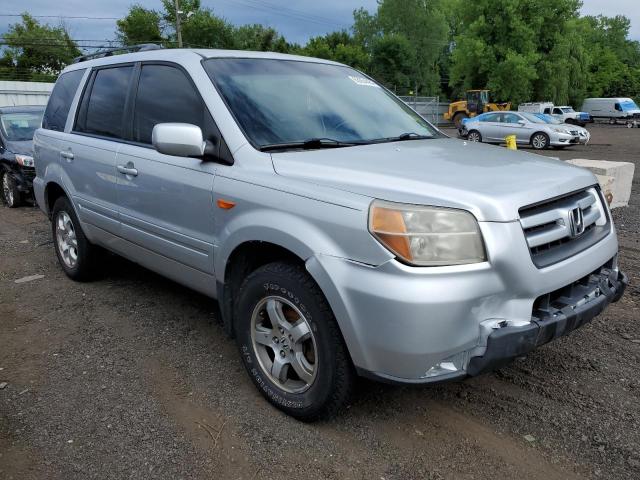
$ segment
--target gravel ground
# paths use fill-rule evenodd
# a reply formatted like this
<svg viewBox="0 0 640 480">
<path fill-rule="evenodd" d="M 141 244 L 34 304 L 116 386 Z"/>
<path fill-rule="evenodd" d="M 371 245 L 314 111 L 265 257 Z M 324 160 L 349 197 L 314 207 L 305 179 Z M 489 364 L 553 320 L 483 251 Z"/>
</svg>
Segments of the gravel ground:
<svg viewBox="0 0 640 480">
<path fill-rule="evenodd" d="M 46 218 L 36 209 L 0 210 L 0 478 L 30 479 L 147 478 L 256 478 L 415 479 L 527 478 L 544 480 L 581 478 L 640 479 L 640 297 L 639 192 L 637 171 L 631 207 L 614 213 L 620 231 L 621 265 L 632 281 L 624 298 L 587 326 L 494 373 L 465 381 L 429 387 L 394 387 L 361 381 L 350 407 L 335 420 L 308 425 L 297 422 L 269 406 L 256 391 L 244 371 L 233 341 L 226 338 L 215 318 L 216 303 L 118 257 L 107 258 L 101 278 L 85 284 L 68 281 L 56 263 Z M 640 163 L 640 130 L 595 126 L 592 145 L 550 155 L 609 159 L 613 156 Z M 17 285 L 14 280 L 36 273 L 45 277 Z"/>
</svg>

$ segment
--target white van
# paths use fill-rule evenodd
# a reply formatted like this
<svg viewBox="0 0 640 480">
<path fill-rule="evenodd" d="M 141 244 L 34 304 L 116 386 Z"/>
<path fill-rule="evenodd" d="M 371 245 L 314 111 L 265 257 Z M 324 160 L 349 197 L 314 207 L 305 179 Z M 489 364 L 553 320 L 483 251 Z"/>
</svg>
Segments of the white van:
<svg viewBox="0 0 640 480">
<path fill-rule="evenodd" d="M 608 119 L 611 124 L 615 124 L 619 120 L 632 126 L 635 122 L 640 121 L 640 109 L 636 103 L 630 98 L 586 98 L 582 106 L 582 110 L 589 113 L 594 119 Z"/>
</svg>

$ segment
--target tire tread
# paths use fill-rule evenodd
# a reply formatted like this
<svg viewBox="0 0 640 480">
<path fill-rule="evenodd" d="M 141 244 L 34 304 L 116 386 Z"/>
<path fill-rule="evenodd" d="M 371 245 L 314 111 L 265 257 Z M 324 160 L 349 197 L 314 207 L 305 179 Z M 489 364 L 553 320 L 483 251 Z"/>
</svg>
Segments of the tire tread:
<svg viewBox="0 0 640 480">
<path fill-rule="evenodd" d="M 306 412 L 298 415 L 294 409 L 288 409 L 287 413 L 301 420 L 310 422 L 333 417 L 348 400 L 352 393 L 355 380 L 355 370 L 352 364 L 350 356 L 335 317 L 324 295 L 314 280 L 302 266 L 289 262 L 272 262 L 258 268 L 246 277 L 242 283 L 240 291 L 257 276 L 263 274 L 282 276 L 286 276 L 297 283 L 311 294 L 324 317 L 327 321 L 327 325 L 335 351 L 334 372 L 334 387 L 329 398 L 322 407 L 312 412 Z"/>
</svg>

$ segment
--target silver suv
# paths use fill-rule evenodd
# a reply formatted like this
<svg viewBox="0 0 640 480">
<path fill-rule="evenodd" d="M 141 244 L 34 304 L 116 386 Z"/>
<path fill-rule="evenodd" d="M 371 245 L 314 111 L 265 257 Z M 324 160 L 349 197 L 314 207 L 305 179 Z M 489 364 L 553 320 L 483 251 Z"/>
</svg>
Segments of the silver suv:
<svg viewBox="0 0 640 480">
<path fill-rule="evenodd" d="M 617 264 L 618 244 L 610 214 L 594 176 L 586 170 L 534 155 L 448 138 L 369 77 L 346 66 L 324 60 L 268 53 L 205 50 L 153 50 L 86 60 L 67 67 L 57 81 L 34 143 L 37 176 L 33 184 L 38 203 L 51 220 L 56 254 L 65 273 L 74 280 L 86 280 L 96 268 L 96 248 L 103 247 L 218 300 L 225 331 L 235 337 L 249 376 L 264 396 L 278 408 L 306 421 L 332 414 L 346 401 L 357 375 L 390 382 L 427 383 L 473 376 L 496 367 L 584 324 L 621 296 L 627 283 Z"/>
</svg>

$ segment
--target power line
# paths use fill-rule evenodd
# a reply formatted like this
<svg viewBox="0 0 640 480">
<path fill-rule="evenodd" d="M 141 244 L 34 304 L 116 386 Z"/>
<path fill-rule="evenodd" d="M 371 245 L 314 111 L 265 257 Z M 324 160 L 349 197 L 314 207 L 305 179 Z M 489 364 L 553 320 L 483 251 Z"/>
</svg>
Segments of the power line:
<svg viewBox="0 0 640 480">
<path fill-rule="evenodd" d="M 279 16 L 283 16 L 298 20 L 312 23 L 342 27 L 348 26 L 344 23 L 340 23 L 328 18 L 307 14 L 303 12 L 285 7 L 281 7 L 256 0 L 222 0 L 223 2 L 236 5 L 240 4 L 249 7 L 254 8 L 269 13 L 275 13 Z"/>
<path fill-rule="evenodd" d="M 34 18 L 49 18 L 72 19 L 76 19 L 99 20 L 119 20 L 121 17 L 102 17 L 80 16 L 74 16 L 52 15 L 28 15 Z M 0 17 L 22 17 L 22 14 L 0 14 Z"/>
</svg>

